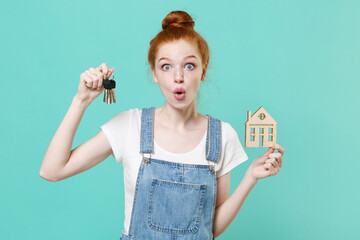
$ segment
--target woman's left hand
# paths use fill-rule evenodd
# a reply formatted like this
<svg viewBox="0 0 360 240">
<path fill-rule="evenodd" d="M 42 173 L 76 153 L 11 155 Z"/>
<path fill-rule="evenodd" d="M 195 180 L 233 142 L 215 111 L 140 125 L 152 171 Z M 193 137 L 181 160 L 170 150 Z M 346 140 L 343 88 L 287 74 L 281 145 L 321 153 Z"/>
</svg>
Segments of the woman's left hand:
<svg viewBox="0 0 360 240">
<path fill-rule="evenodd" d="M 256 181 L 259 179 L 265 178 L 267 177 L 276 175 L 280 170 L 283 164 L 282 165 L 282 160 L 285 149 L 278 144 L 274 144 L 262 155 L 256 158 L 251 164 L 248 170 L 247 171 L 248 176 L 255 180 Z M 276 148 L 279 152 L 275 153 L 274 152 Z"/>
</svg>

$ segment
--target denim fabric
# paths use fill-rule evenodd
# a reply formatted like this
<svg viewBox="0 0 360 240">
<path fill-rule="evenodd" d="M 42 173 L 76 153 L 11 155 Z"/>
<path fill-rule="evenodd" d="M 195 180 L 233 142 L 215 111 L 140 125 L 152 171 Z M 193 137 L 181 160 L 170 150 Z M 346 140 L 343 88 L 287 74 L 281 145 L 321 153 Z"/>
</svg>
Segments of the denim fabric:
<svg viewBox="0 0 360 240">
<path fill-rule="evenodd" d="M 207 133 L 206 152 L 206 159 L 212 161 L 216 163 L 218 160 L 220 155 L 221 147 L 221 121 L 218 119 L 214 118 L 207 114 L 208 118 L 208 129 Z"/>
<path fill-rule="evenodd" d="M 141 137 L 140 142 L 141 140 L 140 147 L 140 153 L 152 153 L 153 151 L 153 123 L 155 107 L 151 107 L 153 108 L 143 108 L 142 110 L 141 123 Z"/>
<path fill-rule="evenodd" d="M 213 220 L 215 210 L 216 192 L 216 176 L 213 164 L 206 165 L 186 164 L 173 162 L 151 158 L 153 150 L 153 124 L 155 107 L 142 109 L 140 147 L 140 152 L 143 156 L 138 173 L 134 197 L 133 206 L 128 235 L 121 234 L 120 240 L 156 240 L 160 239 L 169 240 L 210 240 L 214 239 L 212 234 Z M 221 140 L 221 124 L 220 120 L 213 118 L 208 114 L 208 127 L 205 156 L 209 162 L 217 163 L 220 154 Z M 151 155 L 148 157 L 144 155 L 146 153 Z"/>
</svg>

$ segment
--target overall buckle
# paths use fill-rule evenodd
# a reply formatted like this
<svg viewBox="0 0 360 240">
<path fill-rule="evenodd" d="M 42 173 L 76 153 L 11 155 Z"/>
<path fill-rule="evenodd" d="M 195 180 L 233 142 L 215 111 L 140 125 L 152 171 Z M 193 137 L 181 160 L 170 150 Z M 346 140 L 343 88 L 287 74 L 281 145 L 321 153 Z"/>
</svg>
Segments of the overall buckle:
<svg viewBox="0 0 360 240">
<path fill-rule="evenodd" d="M 145 153 L 142 153 L 142 159 L 145 164 L 148 164 L 150 161 L 151 155 L 150 153 L 148 157 L 145 156 Z"/>
<path fill-rule="evenodd" d="M 214 165 L 210 165 L 209 170 L 212 174 L 213 173 L 215 172 L 215 168 Z"/>
</svg>

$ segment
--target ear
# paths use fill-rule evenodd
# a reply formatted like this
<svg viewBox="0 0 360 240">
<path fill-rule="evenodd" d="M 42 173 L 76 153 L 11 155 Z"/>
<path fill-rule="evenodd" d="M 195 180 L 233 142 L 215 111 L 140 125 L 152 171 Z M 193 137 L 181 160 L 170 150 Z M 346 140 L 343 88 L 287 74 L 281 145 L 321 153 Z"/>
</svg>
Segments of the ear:
<svg viewBox="0 0 360 240">
<path fill-rule="evenodd" d="M 201 77 L 201 81 L 204 81 L 206 76 L 207 68 L 207 64 L 206 64 L 203 69 L 203 72 Z"/>
<path fill-rule="evenodd" d="M 154 82 L 154 83 L 158 83 L 157 76 L 156 78 L 155 70 L 153 69 L 151 69 Z"/>
</svg>

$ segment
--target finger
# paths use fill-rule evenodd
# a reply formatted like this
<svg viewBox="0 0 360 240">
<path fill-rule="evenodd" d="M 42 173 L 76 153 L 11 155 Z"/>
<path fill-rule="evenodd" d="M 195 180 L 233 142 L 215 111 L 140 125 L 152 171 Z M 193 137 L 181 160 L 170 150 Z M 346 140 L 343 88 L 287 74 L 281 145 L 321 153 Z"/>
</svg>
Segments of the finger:
<svg viewBox="0 0 360 240">
<path fill-rule="evenodd" d="M 103 80 L 106 80 L 104 79 L 106 75 L 107 77 L 108 71 L 108 67 L 106 63 L 102 63 L 99 67 L 101 68 L 104 75 L 102 76 L 104 76 Z"/>
<path fill-rule="evenodd" d="M 275 158 L 275 163 L 276 161 L 277 165 L 279 168 L 283 166 L 282 165 L 281 157 L 279 158 Z"/>
<path fill-rule="evenodd" d="M 103 85 L 103 73 L 99 70 L 101 69 L 97 68 L 95 69 L 91 69 L 90 71 L 98 76 L 98 80 L 97 83 L 94 83 L 94 89 L 96 86 L 97 90 L 100 90 Z"/>
<path fill-rule="evenodd" d="M 277 149 L 279 153 L 281 153 L 283 155 L 285 151 L 283 147 L 278 144 L 273 144 L 273 146 L 271 146 L 275 149 L 273 150 Z"/>
<path fill-rule="evenodd" d="M 275 158 L 271 158 L 266 161 L 266 163 L 268 163 L 273 164 L 271 165 L 275 168 L 279 167 L 279 165 Z"/>
<path fill-rule="evenodd" d="M 96 68 L 90 68 L 89 71 L 94 74 L 98 76 L 100 76 L 102 73 L 98 68 L 94 69 Z"/>
<path fill-rule="evenodd" d="M 266 163 L 270 163 L 275 169 L 278 165 L 275 159 L 276 158 L 271 158 L 267 160 L 266 159 Z"/>
<path fill-rule="evenodd" d="M 106 78 L 104 79 L 109 79 L 112 74 L 113 74 L 114 70 L 114 68 L 110 68 L 109 70 L 108 68 L 108 71 L 106 75 L 105 74 Z"/>
<path fill-rule="evenodd" d="M 269 163 L 265 164 L 264 167 L 265 171 L 269 174 L 267 175 L 270 176 L 274 173 L 274 169 L 272 165 Z"/>
<path fill-rule="evenodd" d="M 87 85 L 88 87 L 93 88 L 95 82 L 97 83 L 98 76 L 90 71 L 90 69 L 85 72 L 92 80 L 90 85 L 90 81 L 88 86 L 88 83 Z"/>
<path fill-rule="evenodd" d="M 275 174 L 272 175 L 276 175 L 280 170 L 280 166 L 278 162 L 278 161 L 275 160 L 277 159 L 273 159 L 272 164 L 272 165 L 274 168 Z"/>
<path fill-rule="evenodd" d="M 95 80 L 98 76 L 96 76 L 98 75 L 94 73 L 93 70 L 89 69 L 90 70 L 86 70 L 85 73 L 90 77 Z"/>
<path fill-rule="evenodd" d="M 92 85 L 92 80 L 88 75 L 84 75 L 83 78 L 84 82 L 85 80 L 85 85 L 90 88 Z"/>
<path fill-rule="evenodd" d="M 267 161 L 264 165 L 265 169 L 270 169 L 275 167 L 271 164 L 272 163 Z"/>
<path fill-rule="evenodd" d="M 276 158 L 272 158 L 272 163 L 273 165 L 276 169 L 279 168 L 279 163 Z"/>
<path fill-rule="evenodd" d="M 100 66 L 95 69 L 99 71 L 100 71 L 102 75 L 102 77 L 101 77 L 104 81 L 105 77 L 105 74 L 103 68 Z"/>
<path fill-rule="evenodd" d="M 95 75 L 96 75 L 99 80 L 100 78 L 101 80 L 102 76 L 103 73 L 97 69 L 91 68 L 88 70 Z"/>
<path fill-rule="evenodd" d="M 94 89 L 96 86 L 97 90 L 100 90 L 102 88 L 103 84 L 103 73 L 97 68 L 92 71 L 98 75 L 98 80 L 96 84 L 94 84 Z"/>
<path fill-rule="evenodd" d="M 94 88 L 97 88 L 97 90 L 100 90 L 102 86 L 103 80 L 104 79 L 103 74 L 97 67 L 97 69 L 93 69 L 92 67 L 91 72 L 97 75 L 98 76 L 97 80 L 98 78 L 97 82 L 94 83 Z"/>
<path fill-rule="evenodd" d="M 268 163 L 264 165 L 266 171 L 268 171 L 270 177 L 271 176 L 272 176 L 276 175 L 279 170 L 278 169 L 273 167 L 272 164 Z"/>
<path fill-rule="evenodd" d="M 281 153 L 273 153 L 269 154 L 269 157 L 280 157 L 281 155 Z"/>
<path fill-rule="evenodd" d="M 267 148 L 269 149 L 263 154 L 267 157 L 269 156 L 269 154 L 273 153 L 275 149 L 271 147 Z"/>
<path fill-rule="evenodd" d="M 95 69 L 98 70 L 102 75 L 103 76 L 99 79 L 101 79 L 105 80 L 106 78 L 105 76 L 104 78 L 104 73 L 101 67 L 100 66 Z"/>
<path fill-rule="evenodd" d="M 100 78 L 99 82 L 98 80 L 97 90 L 99 90 L 103 88 L 103 80 Z"/>
<path fill-rule="evenodd" d="M 110 76 L 113 74 L 114 70 L 114 67 L 112 68 L 110 68 L 107 76 L 107 79 L 111 77 Z"/>
<path fill-rule="evenodd" d="M 279 164 L 280 166 L 282 161 L 282 157 L 281 153 L 271 153 L 273 154 L 269 154 L 269 158 L 275 158 L 276 160 Z"/>
</svg>

